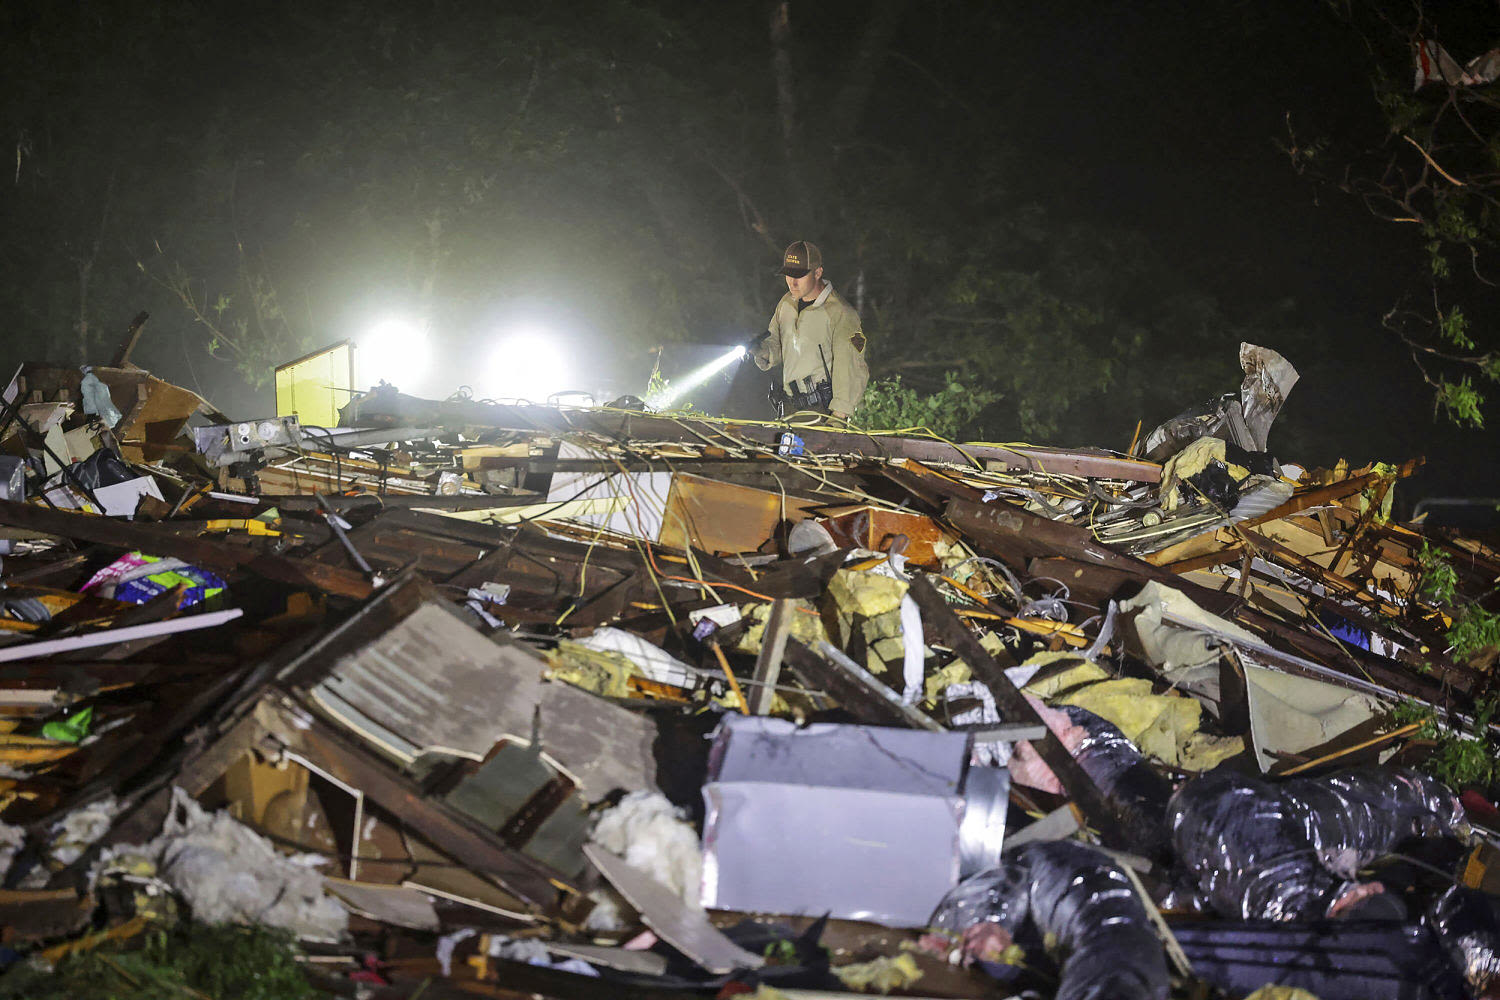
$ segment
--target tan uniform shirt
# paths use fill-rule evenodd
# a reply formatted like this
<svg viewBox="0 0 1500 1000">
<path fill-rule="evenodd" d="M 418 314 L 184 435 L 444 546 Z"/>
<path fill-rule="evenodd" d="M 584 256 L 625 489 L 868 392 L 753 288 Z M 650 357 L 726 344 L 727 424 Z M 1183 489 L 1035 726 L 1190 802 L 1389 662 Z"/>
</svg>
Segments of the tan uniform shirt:
<svg viewBox="0 0 1500 1000">
<path fill-rule="evenodd" d="M 858 405 L 870 377 L 864 356 L 865 340 L 858 315 L 825 280 L 823 289 L 818 297 L 799 312 L 794 294 L 789 292 L 779 301 L 768 326 L 770 334 L 754 352 L 753 358 L 760 370 L 767 370 L 779 363 L 783 365 L 783 390 L 789 393 L 806 390 L 831 378 L 833 390 L 830 410 L 851 415 Z"/>
</svg>

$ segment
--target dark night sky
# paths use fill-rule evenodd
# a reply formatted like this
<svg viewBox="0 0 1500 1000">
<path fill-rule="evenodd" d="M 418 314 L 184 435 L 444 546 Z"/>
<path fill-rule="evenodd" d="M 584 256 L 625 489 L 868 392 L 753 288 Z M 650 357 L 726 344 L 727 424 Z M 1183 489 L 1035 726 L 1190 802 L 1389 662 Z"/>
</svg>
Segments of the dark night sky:
<svg viewBox="0 0 1500 1000">
<path fill-rule="evenodd" d="M 1117 220 L 1158 237 L 1203 286 L 1230 301 L 1294 299 L 1297 316 L 1318 332 L 1316 339 L 1272 342 L 1303 374 L 1272 434 L 1273 450 L 1284 460 L 1323 465 L 1342 455 L 1355 464 L 1425 455 L 1430 465 L 1398 495 L 1407 502 L 1422 494 L 1500 495 L 1500 478 L 1491 433 L 1458 429 L 1433 419 L 1430 396 L 1400 343 L 1378 323 L 1399 290 L 1410 284 L 1414 259 L 1409 234 L 1371 217 L 1354 199 L 1299 178 L 1275 142 L 1285 139 L 1287 114 L 1301 137 L 1342 128 L 1377 138 L 1384 131 L 1371 95 L 1367 56 L 1358 38 L 1319 4 L 1281 0 L 1258 3 L 1149 1 L 1122 5 L 1059 3 L 1034 10 L 1022 31 L 1031 72 L 1049 74 L 1049 102 L 1028 104 L 1007 124 L 1031 142 L 1062 152 L 1071 165 L 1079 215 Z"/>
<path fill-rule="evenodd" d="M 911 3 L 882 65 L 873 103 L 861 122 L 868 139 L 890 147 L 929 141 L 928 120 L 961 121 L 974 132 L 1003 136 L 1013 147 L 1012 173 L 1060 219 L 1141 232 L 1167 263 L 1238 316 L 1283 314 L 1287 333 L 1267 344 L 1285 354 L 1303 374 L 1270 438 L 1278 458 L 1309 465 L 1429 457 L 1429 469 L 1404 491 L 1404 502 L 1424 494 L 1500 495 L 1491 432 L 1462 431 L 1433 419 L 1430 394 L 1397 342 L 1379 322 L 1421 264 L 1410 234 L 1375 220 L 1353 199 L 1299 177 L 1275 142 L 1285 138 L 1288 113 L 1300 136 L 1326 133 L 1378 143 L 1384 133 L 1370 85 L 1371 60 L 1357 35 L 1323 4 L 1306 0 L 1141 0 L 1124 4 L 1055 0 L 1045 4 Z M 752 53 L 734 96 L 770 107 L 774 93 L 762 2 L 687 5 L 666 0 L 660 6 L 696 31 L 705 86 L 725 87 L 724 65 Z M 206 130 L 217 91 L 254 101 L 263 69 L 252 58 L 215 60 L 184 46 L 181 62 L 129 69 L 150 75 L 164 114 L 202 115 Z M 793 27 L 802 67 L 843 59 L 873 6 L 860 0 L 792 1 Z M 269 392 L 217 386 L 200 361 L 191 371 L 180 318 L 155 320 L 138 359 L 158 374 L 191 385 L 201 377 L 219 405 L 232 411 L 269 408 Z M 242 35 L 307 46 L 296 8 L 270 3 L 261 8 L 207 4 L 173 14 L 206 39 Z M 1438 4 L 1474 16 L 1464 58 L 1500 40 L 1495 12 Z M 443 44 L 471 44 L 504 71 L 514 55 L 500 38 L 453 31 Z M 1106 425 L 1120 427 L 1110 440 L 1060 440 L 1055 443 L 1123 447 L 1137 416 L 1151 423 L 1172 413 L 1109 413 Z M 274 89 L 303 82 L 265 79 L 266 100 L 283 104 L 289 124 L 305 109 Z M 59 75 L 87 62 L 88 54 L 60 38 L 55 47 Z M 778 289 L 768 269 L 751 298 L 769 313 Z M 1162 395 L 1180 410 L 1203 401 L 1166 388 Z M 329 252 L 327 267 L 351 269 L 353 257 Z M 374 62 L 360 86 L 379 86 L 381 66 Z M 379 20 L 381 7 L 373 3 L 352 16 Z M 510 6 L 481 4 L 487 16 L 507 16 Z M 559 227 L 588 227 L 587 216 L 558 221 Z M 939 195 L 963 204 L 973 192 L 956 190 Z M 200 86 L 178 86 L 194 73 L 206 75 Z M 173 304 L 164 301 L 152 309 L 164 318 Z M 970 30 L 977 17 L 991 26 L 984 32 Z M 820 94 L 805 103 L 815 119 Z M 1443 36 L 1456 49 L 1461 30 Z M 199 163 L 183 181 L 197 183 Z M 460 253 L 449 266 L 467 266 Z"/>
</svg>

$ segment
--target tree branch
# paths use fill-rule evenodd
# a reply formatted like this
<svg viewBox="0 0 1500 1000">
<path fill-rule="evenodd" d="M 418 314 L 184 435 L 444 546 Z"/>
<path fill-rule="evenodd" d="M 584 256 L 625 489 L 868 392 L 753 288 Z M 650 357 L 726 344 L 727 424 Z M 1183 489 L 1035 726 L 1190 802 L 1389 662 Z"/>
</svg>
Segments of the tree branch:
<svg viewBox="0 0 1500 1000">
<path fill-rule="evenodd" d="M 1418 150 L 1430 166 L 1451 183 L 1460 187 L 1465 186 L 1464 182 L 1457 179 L 1441 167 L 1423 147 L 1408 135 L 1403 135 L 1402 138 Z"/>
<path fill-rule="evenodd" d="M 79 311 L 76 331 L 78 339 L 77 345 L 81 362 L 88 362 L 89 348 L 88 340 L 89 326 L 87 313 L 92 270 L 99 254 L 112 207 L 117 175 L 116 169 L 111 169 L 107 184 L 105 198 L 97 231 L 87 258 L 74 258 L 78 268 L 79 288 Z"/>
<path fill-rule="evenodd" d="M 703 161 L 726 183 L 735 194 L 743 217 L 746 210 L 753 216 L 753 221 L 747 219 L 747 226 L 760 237 L 771 252 L 779 256 L 781 249 L 771 235 L 766 221 L 739 183 L 724 170 L 706 156 L 702 156 Z"/>
</svg>

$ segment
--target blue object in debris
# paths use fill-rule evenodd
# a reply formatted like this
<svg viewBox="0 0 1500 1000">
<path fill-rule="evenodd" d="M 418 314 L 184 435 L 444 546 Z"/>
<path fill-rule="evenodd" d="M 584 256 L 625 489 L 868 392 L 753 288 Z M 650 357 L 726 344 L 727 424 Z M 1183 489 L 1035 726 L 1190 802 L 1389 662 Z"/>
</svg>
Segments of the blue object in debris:
<svg viewBox="0 0 1500 1000">
<path fill-rule="evenodd" d="M 1341 641 L 1365 650 L 1370 650 L 1370 636 L 1368 631 L 1349 621 L 1335 616 L 1326 616 L 1323 621 L 1330 633 Z"/>
<path fill-rule="evenodd" d="M 787 430 L 781 434 L 778 454 L 783 455 L 800 456 L 804 454 L 805 442 L 801 437 Z"/>
</svg>

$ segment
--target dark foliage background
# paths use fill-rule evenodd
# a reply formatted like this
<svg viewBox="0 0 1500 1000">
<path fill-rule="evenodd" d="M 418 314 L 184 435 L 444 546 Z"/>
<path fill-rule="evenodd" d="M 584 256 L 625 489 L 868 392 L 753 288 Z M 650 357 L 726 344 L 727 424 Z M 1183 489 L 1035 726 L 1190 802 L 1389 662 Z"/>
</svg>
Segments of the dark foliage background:
<svg viewBox="0 0 1500 1000">
<path fill-rule="evenodd" d="M 0 190 L 0 297 L 5 359 L 105 360 L 135 311 L 153 313 L 136 362 L 245 415 L 270 411 L 269 367 L 400 311 L 430 322 L 443 356 L 442 391 L 476 377 L 498 332 L 519 321 L 546 323 L 583 367 L 616 373 L 621 390 L 641 391 L 655 344 L 684 360 L 762 329 L 781 285 L 772 273 L 781 245 L 805 237 L 823 246 L 831 280 L 863 313 L 874 371 L 932 391 L 952 372 L 1002 396 L 973 422 L 988 438 L 1125 447 L 1133 432 L 1238 384 L 1237 342 L 1261 342 L 1285 353 L 1304 374 L 1272 438 L 1279 457 L 1309 464 L 1430 456 L 1419 492 L 1500 493 L 1489 432 L 1434 421 L 1431 391 L 1381 320 L 1402 288 L 1427 278 L 1410 234 L 1298 169 L 1285 150 L 1288 128 L 1379 148 L 1392 134 L 1371 80 L 1406 77 L 1399 30 L 1300 0 L 1034 4 L 888 0 L 481 3 L 222 3 L 11 0 L 0 7 L 0 131 L 7 152 Z M 1466 19 L 1444 41 L 1463 59 L 1500 40 L 1500 16 Z M 758 403 L 760 377 L 742 372 L 729 405 L 745 411 Z"/>
</svg>

